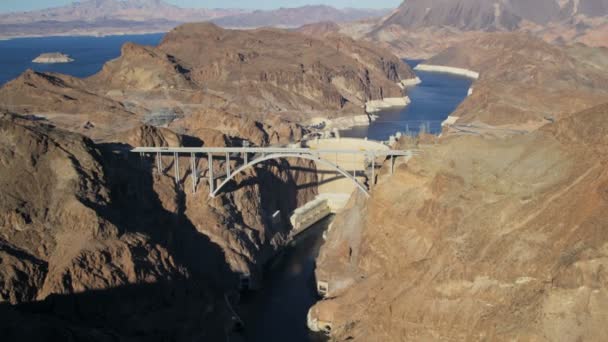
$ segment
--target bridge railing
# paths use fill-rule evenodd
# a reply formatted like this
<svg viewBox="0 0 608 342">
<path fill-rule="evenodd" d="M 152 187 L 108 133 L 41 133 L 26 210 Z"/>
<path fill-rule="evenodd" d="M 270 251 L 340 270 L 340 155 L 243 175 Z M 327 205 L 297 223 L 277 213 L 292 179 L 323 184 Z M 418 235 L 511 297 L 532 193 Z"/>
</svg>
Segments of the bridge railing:
<svg viewBox="0 0 608 342">
<path fill-rule="evenodd" d="M 417 150 L 373 150 L 351 149 L 327 149 L 272 147 L 137 147 L 130 151 L 141 155 L 152 154 L 156 155 L 157 171 L 163 173 L 162 156 L 167 154 L 174 155 L 174 174 L 176 183 L 180 182 L 180 171 L 179 160 L 181 155 L 189 155 L 193 192 L 196 192 L 200 174 L 197 169 L 197 156 L 204 155 L 208 158 L 207 172 L 210 190 L 210 196 L 214 197 L 221 187 L 234 178 L 234 176 L 248 167 L 252 167 L 269 159 L 290 158 L 301 158 L 320 161 L 331 166 L 338 172 L 351 179 L 364 193 L 369 194 L 357 179 L 357 170 L 354 170 L 352 176 L 338 165 L 321 157 L 325 155 L 363 155 L 365 159 L 371 162 L 371 174 L 370 191 L 375 182 L 376 158 L 391 158 L 391 175 L 394 171 L 394 159 L 400 157 L 411 157 L 421 152 Z M 225 179 L 216 190 L 215 181 L 213 162 L 218 157 L 225 160 Z M 231 158 L 235 159 L 235 155 L 240 156 L 244 166 L 232 168 Z M 254 158 L 249 162 L 250 154 Z"/>
</svg>

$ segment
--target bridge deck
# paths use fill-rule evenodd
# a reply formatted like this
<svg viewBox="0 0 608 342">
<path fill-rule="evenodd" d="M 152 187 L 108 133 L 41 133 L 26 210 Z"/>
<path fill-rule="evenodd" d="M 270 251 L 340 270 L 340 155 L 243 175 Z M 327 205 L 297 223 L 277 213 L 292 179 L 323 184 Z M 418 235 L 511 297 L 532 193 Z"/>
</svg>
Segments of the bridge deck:
<svg viewBox="0 0 608 342">
<path fill-rule="evenodd" d="M 312 160 L 318 163 L 325 164 L 345 177 L 350 178 L 359 189 L 369 196 L 368 190 L 357 178 L 357 168 L 352 169 L 352 174 L 340 167 L 338 161 L 338 155 L 365 156 L 366 163 L 370 163 L 371 180 L 369 188 L 373 187 L 375 180 L 376 158 L 391 158 L 391 175 L 394 168 L 394 159 L 400 157 L 411 157 L 419 152 L 415 150 L 375 150 L 353 149 L 326 149 L 279 147 L 198 147 L 194 148 L 188 147 L 136 147 L 131 152 L 143 155 L 155 153 L 158 172 L 164 173 L 162 154 L 172 154 L 174 158 L 173 164 L 175 181 L 179 184 L 181 179 L 179 163 L 180 155 L 187 154 L 190 158 L 190 167 L 192 178 L 193 192 L 196 192 L 197 183 L 201 178 L 202 170 L 197 170 L 197 154 L 204 154 L 208 159 L 208 164 L 206 169 L 209 182 L 210 196 L 213 197 L 240 172 L 257 164 L 271 159 L 286 158 L 300 158 Z M 216 174 L 213 163 L 219 153 L 219 159 L 225 158 L 225 173 L 221 171 Z M 231 160 L 233 153 L 242 158 L 243 166 L 232 165 Z M 335 155 L 335 164 L 323 158 L 328 155 Z M 219 178 L 225 180 L 216 188 L 215 181 Z M 248 161 L 251 154 L 252 160 Z"/>
<path fill-rule="evenodd" d="M 415 150 L 368 150 L 346 149 L 324 149 L 302 148 L 268 147 L 198 147 L 194 148 L 188 147 L 137 147 L 131 151 L 135 153 L 220 153 L 263 153 L 274 154 L 278 153 L 295 154 L 349 154 L 385 156 L 410 156 L 418 152 Z"/>
</svg>

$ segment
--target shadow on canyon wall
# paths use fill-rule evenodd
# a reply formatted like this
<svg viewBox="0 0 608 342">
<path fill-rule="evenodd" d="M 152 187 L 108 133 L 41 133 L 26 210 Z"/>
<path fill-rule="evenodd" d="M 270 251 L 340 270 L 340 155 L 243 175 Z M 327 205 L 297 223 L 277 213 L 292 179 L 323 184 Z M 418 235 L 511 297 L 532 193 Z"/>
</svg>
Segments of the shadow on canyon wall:
<svg viewBox="0 0 608 342">
<path fill-rule="evenodd" d="M 164 247 L 172 256 L 176 264 L 184 267 L 189 275 L 180 274 L 170 275 L 163 281 L 135 284 L 100 290 L 91 290 L 81 293 L 49 296 L 45 300 L 14 305 L 0 304 L 0 334 L 3 341 L 116 341 L 120 340 L 177 341 L 215 340 L 224 339 L 224 332 L 232 328 L 226 324 L 231 320 L 223 294 L 236 288 L 238 276 L 232 272 L 226 262 L 222 249 L 197 230 L 184 213 L 183 191 L 176 189 L 178 209 L 175 213 L 164 210 L 158 195 L 153 188 L 153 175 L 137 157 L 114 153 L 102 146 L 103 163 L 107 183 L 111 189 L 112 204 L 105 208 L 89 202 L 85 204 L 95 210 L 99 216 L 114 224 L 123 233 L 140 233 L 149 237 L 151 243 Z M 137 265 L 138 254 L 135 249 L 134 261 Z M 142 251 L 142 259 L 146 254 Z"/>
<path fill-rule="evenodd" d="M 100 206 L 91 202 L 84 203 L 96 211 L 99 216 L 115 225 L 122 233 L 140 233 L 150 238 L 150 242 L 161 246 L 169 252 L 176 264 L 185 267 L 187 276 L 180 274 L 172 275 L 161 281 L 135 284 L 99 290 L 88 290 L 81 293 L 52 295 L 43 300 L 15 305 L 0 304 L 0 334 L 5 341 L 121 341 L 125 340 L 166 341 L 207 341 L 224 340 L 227 332 L 233 329 L 232 313 L 226 303 L 226 294 L 236 293 L 239 275 L 232 271 L 226 261 L 224 251 L 196 228 L 186 215 L 186 193 L 177 184 L 175 189 L 177 210 L 173 213 L 165 209 L 154 187 L 153 161 L 140 159 L 138 155 L 123 152 L 117 153 L 114 145 L 99 145 L 107 185 L 111 191 L 111 206 Z M 265 212 L 270 213 L 280 209 L 283 217 L 299 205 L 297 178 L 292 172 L 286 172 L 281 178 L 273 169 L 291 167 L 287 161 L 275 161 L 257 170 L 258 178 L 249 178 L 241 184 L 231 183 L 224 192 L 233 192 L 246 185 L 259 184 L 261 201 Z M 314 168 L 301 167 L 295 172 L 316 172 Z M 308 182 L 307 187 L 313 188 L 314 182 Z M 137 250 L 134 257 L 137 264 Z M 147 255 L 142 251 L 142 259 Z"/>
</svg>

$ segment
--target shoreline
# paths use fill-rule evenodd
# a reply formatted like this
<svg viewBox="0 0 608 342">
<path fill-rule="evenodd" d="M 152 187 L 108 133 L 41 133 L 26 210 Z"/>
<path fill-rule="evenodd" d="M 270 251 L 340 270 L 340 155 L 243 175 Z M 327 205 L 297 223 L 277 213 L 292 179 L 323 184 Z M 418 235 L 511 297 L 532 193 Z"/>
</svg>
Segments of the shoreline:
<svg viewBox="0 0 608 342">
<path fill-rule="evenodd" d="M 338 117 L 331 119 L 326 118 L 322 117 L 317 117 L 312 119 L 308 121 L 307 125 L 312 126 L 318 126 L 322 124 L 326 124 L 321 130 L 331 130 L 335 129 L 342 130 L 350 129 L 356 127 L 369 126 L 373 121 L 377 120 L 378 116 L 376 115 L 364 114 L 362 115 L 346 116 Z"/>
<path fill-rule="evenodd" d="M 414 78 L 402 80 L 396 84 L 402 89 L 404 89 L 408 87 L 415 86 L 422 83 L 422 80 L 418 77 L 416 77 Z"/>
<path fill-rule="evenodd" d="M 480 75 L 478 72 L 462 68 L 453 67 L 447 66 L 436 65 L 424 64 L 419 64 L 413 69 L 421 71 L 433 72 L 446 73 L 456 75 L 463 76 L 477 80 Z"/>
<path fill-rule="evenodd" d="M 402 107 L 407 107 L 411 103 L 411 99 L 407 96 L 403 97 L 387 98 L 380 100 L 372 100 L 365 103 L 365 109 L 366 113 L 376 113 L 386 109 Z"/>
<path fill-rule="evenodd" d="M 67 33 L 50 34 L 46 35 L 44 34 L 36 35 L 8 36 L 0 36 L 0 41 L 8 41 L 18 39 L 48 38 L 71 37 L 75 37 L 102 38 L 116 36 L 142 35 L 161 34 L 166 34 L 168 31 L 151 30 L 153 31 L 129 32 L 119 32 L 97 33 L 93 32 L 73 33 L 75 32 Z"/>
</svg>

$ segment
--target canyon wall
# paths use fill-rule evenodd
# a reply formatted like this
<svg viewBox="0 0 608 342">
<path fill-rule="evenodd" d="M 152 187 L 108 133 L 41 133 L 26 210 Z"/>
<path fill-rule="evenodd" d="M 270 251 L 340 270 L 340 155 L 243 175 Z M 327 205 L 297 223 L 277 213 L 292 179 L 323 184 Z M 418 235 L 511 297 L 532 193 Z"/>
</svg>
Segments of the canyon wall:
<svg viewBox="0 0 608 342">
<path fill-rule="evenodd" d="M 337 217 L 318 260 L 317 279 L 328 282 L 328 299 L 320 302 L 311 310 L 311 321 L 330 323 L 332 338 L 360 341 L 379 340 L 538 340 L 542 341 L 579 340 L 600 341 L 607 332 L 603 316 L 608 308 L 606 280 L 602 270 L 606 267 L 608 239 L 604 226 L 608 225 L 606 187 L 608 181 L 606 140 L 608 107 L 604 105 L 584 111 L 527 135 L 500 139 L 476 136 L 451 136 L 434 144 L 418 143 L 424 153 L 398 166 L 394 176 L 389 176 L 387 168 L 383 169 L 371 199 L 366 202 L 359 198 L 351 199 L 350 209 Z"/>
<path fill-rule="evenodd" d="M 218 340 L 231 330 L 231 314 L 223 297 L 238 290 L 240 278 L 245 275 L 258 285 L 262 267 L 287 242 L 290 231 L 289 216 L 293 210 L 316 196 L 315 164 L 294 160 L 271 163 L 264 168 L 253 169 L 238 177 L 222 196 L 210 200 L 207 183 L 201 183 L 197 192 L 193 193 L 186 165 L 179 170 L 183 178 L 177 185 L 174 180 L 172 158 L 165 158 L 166 172 L 160 175 L 154 167 L 154 159 L 122 152 L 122 144 L 110 143 L 96 144 L 87 138 L 19 115 L 4 114 L 0 120 L 0 162 L 3 166 L 0 181 L 4 190 L 0 196 L 0 252 L 3 261 L 0 270 L 0 313 L 14 337 L 23 336 L 42 339 L 71 331 L 86 339 L 101 340 L 117 334 L 123 338 L 175 336 L 200 336 Z M 138 145 L 166 146 L 180 144 L 185 139 L 169 130 L 144 126 L 119 140 Z M 270 217 L 280 210 L 279 222 Z M 203 159 L 198 166 L 201 171 L 207 165 Z M 225 165 L 216 161 L 217 172 Z M 155 330 L 158 320 L 162 320 L 162 326 Z M 24 320 L 32 324 L 25 329 Z"/>
</svg>

